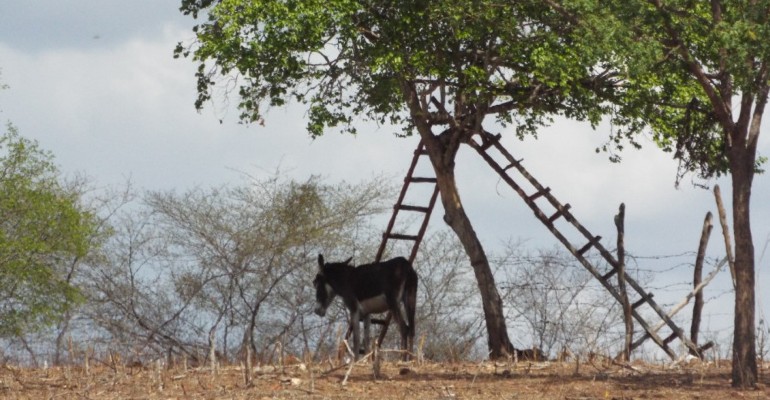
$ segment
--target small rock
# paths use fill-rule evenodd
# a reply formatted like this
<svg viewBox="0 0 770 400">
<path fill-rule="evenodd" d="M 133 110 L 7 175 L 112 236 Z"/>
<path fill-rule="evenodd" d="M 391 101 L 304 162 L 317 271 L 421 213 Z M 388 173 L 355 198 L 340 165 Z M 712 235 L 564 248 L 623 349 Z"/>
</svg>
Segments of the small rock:
<svg viewBox="0 0 770 400">
<path fill-rule="evenodd" d="M 290 384 L 293 386 L 297 386 L 301 384 L 302 383 L 301 379 L 293 377 L 281 377 L 279 381 L 283 384 Z"/>
</svg>

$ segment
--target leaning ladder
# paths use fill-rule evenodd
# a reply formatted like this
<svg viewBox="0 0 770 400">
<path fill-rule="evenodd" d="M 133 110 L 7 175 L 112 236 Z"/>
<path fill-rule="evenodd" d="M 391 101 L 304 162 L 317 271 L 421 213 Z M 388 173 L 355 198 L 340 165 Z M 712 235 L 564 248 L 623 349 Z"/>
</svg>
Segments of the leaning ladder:
<svg viewBox="0 0 770 400">
<path fill-rule="evenodd" d="M 425 233 L 439 193 L 436 177 L 421 177 L 415 176 L 415 171 L 421 157 L 428 155 L 424 144 L 421 140 L 415 151 L 398 198 L 393 208 L 393 212 L 383 235 L 382 240 L 374 261 L 380 262 L 390 240 L 411 241 L 412 247 L 408 259 L 410 263 L 414 262 L 416 255 Z M 393 233 L 400 212 L 416 213 L 422 217 L 416 234 Z M 418 205 L 404 204 L 411 184 L 422 184 L 433 185 L 433 190 L 426 205 Z M 378 345 L 383 342 L 393 315 L 388 313 L 384 320 L 374 320 L 372 321 L 383 325 L 379 335 Z"/>
<path fill-rule="evenodd" d="M 417 148 L 414 152 L 413 158 L 404 181 L 400 194 L 393 208 L 393 212 L 382 238 L 381 243 L 375 258 L 375 262 L 379 262 L 384 254 L 389 240 L 401 240 L 413 242 L 411 251 L 408 259 L 411 264 L 414 260 L 425 233 L 439 192 L 436 177 L 414 177 L 415 170 L 421 156 L 427 156 L 427 152 L 424 144 L 421 140 Z M 418 232 L 414 235 L 398 233 L 392 233 L 400 211 L 415 212 L 423 216 Z M 405 199 L 410 187 L 412 183 L 417 184 L 432 184 L 434 188 L 427 205 L 421 206 L 404 204 Z"/>
<path fill-rule="evenodd" d="M 621 297 L 618 291 L 610 282 L 610 278 L 618 272 L 618 261 L 600 242 L 601 237 L 592 235 L 574 216 L 570 211 L 570 205 L 560 203 L 550 192 L 550 188 L 542 186 L 522 165 L 520 160 L 516 160 L 500 143 L 501 136 L 484 131 L 471 139 L 469 143 L 482 157 L 523 200 L 532 210 L 537 218 L 543 223 L 581 264 L 621 303 Z M 684 333 L 653 299 L 653 294 L 647 292 L 630 276 L 624 273 L 625 281 L 638 294 L 638 299 L 632 302 L 632 315 L 645 332 L 632 343 L 631 350 L 635 349 L 650 337 L 671 359 L 676 359 L 676 354 L 668 345 L 678 337 L 685 346 L 699 354 L 699 349 L 686 337 Z M 578 249 L 570 242 L 554 223 L 558 218 L 565 218 L 588 242 Z M 611 266 L 611 270 L 602 272 L 584 256 L 592 248 L 596 248 L 601 255 Z M 662 321 L 654 327 L 638 312 L 638 308 L 644 304 L 648 305 Z M 534 193 L 528 194 L 513 178 L 508 172 L 512 167 L 536 189 Z M 551 215 L 545 214 L 538 204 L 537 199 L 545 198 L 555 210 Z M 488 153 L 491 148 L 496 149 L 509 165 L 503 167 Z M 657 330 L 664 325 L 669 327 L 671 334 L 664 338 L 658 335 Z"/>
</svg>

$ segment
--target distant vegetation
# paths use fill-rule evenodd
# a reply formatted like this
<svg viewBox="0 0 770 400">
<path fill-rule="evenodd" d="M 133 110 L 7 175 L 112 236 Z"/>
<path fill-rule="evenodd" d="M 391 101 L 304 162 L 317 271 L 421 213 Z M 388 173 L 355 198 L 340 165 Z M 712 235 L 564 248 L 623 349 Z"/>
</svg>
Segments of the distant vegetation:
<svg viewBox="0 0 770 400">
<path fill-rule="evenodd" d="M 334 261 L 353 256 L 356 263 L 370 262 L 378 246 L 385 220 L 395 195 L 394 187 L 381 178 L 359 183 L 328 183 L 315 176 L 301 181 L 280 178 L 280 173 L 261 178 L 245 177 L 240 184 L 175 191 L 143 192 L 130 187 L 92 191 L 84 181 L 68 181 L 56 171 L 52 156 L 10 128 L 4 137 L 0 183 L 8 195 L 1 198 L 3 217 L 2 250 L 2 333 L 0 361 L 30 364 L 80 362 L 85 354 L 104 359 L 119 355 L 121 360 L 141 362 L 161 358 L 207 363 L 213 353 L 219 363 L 242 361 L 247 348 L 262 363 L 284 355 L 316 361 L 338 356 L 347 316 L 340 304 L 336 304 L 325 319 L 312 314 L 314 295 L 311 284 L 319 252 Z M 517 348 L 540 347 L 549 358 L 563 354 L 611 353 L 618 350 L 622 329 L 618 306 L 590 275 L 565 253 L 551 250 L 530 254 L 514 243 L 492 259 Z M 448 230 L 430 230 L 415 262 L 420 278 L 417 325 L 417 348 L 420 357 L 438 362 L 486 358 L 480 296 L 462 247 Z M 409 249 L 389 248 L 390 256 L 405 254 Z M 397 347 L 391 332 L 385 347 Z"/>
</svg>

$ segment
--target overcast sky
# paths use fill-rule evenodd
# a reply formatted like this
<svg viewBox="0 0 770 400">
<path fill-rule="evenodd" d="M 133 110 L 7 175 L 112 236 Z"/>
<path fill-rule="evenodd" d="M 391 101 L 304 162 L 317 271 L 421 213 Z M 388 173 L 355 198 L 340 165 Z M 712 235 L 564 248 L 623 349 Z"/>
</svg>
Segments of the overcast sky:
<svg viewBox="0 0 770 400">
<path fill-rule="evenodd" d="M 173 60 L 172 53 L 177 41 L 190 42 L 192 20 L 178 13 L 179 0 L 32 0 L 22 1 L 0 0 L 0 82 L 11 86 L 0 93 L 0 119 L 14 123 L 22 135 L 36 140 L 52 153 L 64 173 L 85 173 L 100 185 L 121 185 L 129 178 L 138 188 L 158 190 L 177 189 L 241 182 L 243 172 L 258 176 L 278 169 L 299 180 L 318 173 L 331 181 L 360 181 L 379 174 L 399 180 L 404 176 L 417 138 L 396 139 L 393 128 L 365 126 L 357 137 L 331 134 L 313 141 L 305 132 L 305 110 L 298 108 L 271 110 L 264 127 L 239 125 L 236 112 L 228 109 L 220 102 L 198 114 L 194 108 L 195 92 L 194 65 L 188 60 Z M 571 205 L 573 214 L 594 234 L 603 236 L 605 247 L 613 248 L 616 234 L 612 220 L 621 201 L 626 203 L 626 242 L 629 252 L 641 256 L 661 256 L 695 252 L 705 212 L 715 211 L 713 193 L 692 187 L 686 179 L 678 190 L 674 186 L 676 162 L 643 138 L 641 151 L 626 151 L 621 164 L 611 164 L 605 155 L 593 151 L 607 139 L 607 127 L 595 131 L 582 124 L 562 120 L 541 132 L 538 139 L 518 140 L 504 130 L 504 145 L 560 200 Z M 526 206 L 471 149 L 463 149 L 458 160 L 458 180 L 465 206 L 483 242 L 493 250 L 508 239 L 524 241 L 532 249 L 554 247 L 559 243 L 534 217 Z M 770 176 L 758 175 L 754 182 L 752 223 L 757 253 L 758 285 L 770 284 L 770 255 L 763 255 L 770 236 Z M 656 275 L 657 287 L 688 275 L 688 255 L 656 262 L 641 260 L 639 266 L 675 271 Z M 710 256 L 723 255 L 721 232 L 716 226 L 710 245 Z M 763 132 L 759 153 L 770 156 L 770 132 Z M 757 291 L 760 314 L 767 311 L 770 303 L 763 289 Z M 730 204 L 730 180 L 719 181 L 726 203 Z M 719 297 L 720 306 L 731 309 L 731 295 Z M 714 311 L 714 319 L 731 322 L 731 318 Z M 439 211 L 432 225 L 442 224 Z M 728 278 L 724 273 L 719 278 L 723 285 Z"/>
</svg>

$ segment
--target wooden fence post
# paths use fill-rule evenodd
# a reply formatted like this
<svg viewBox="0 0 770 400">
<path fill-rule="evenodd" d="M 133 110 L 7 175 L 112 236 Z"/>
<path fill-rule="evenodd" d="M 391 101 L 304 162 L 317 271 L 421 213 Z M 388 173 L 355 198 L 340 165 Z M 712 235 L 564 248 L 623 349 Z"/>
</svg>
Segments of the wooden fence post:
<svg viewBox="0 0 770 400">
<path fill-rule="evenodd" d="M 701 237 L 699 242 L 699 246 L 694 267 L 693 287 L 697 288 L 702 281 L 702 272 L 706 249 L 713 226 L 712 221 L 712 212 L 707 212 L 703 225 Z M 701 319 L 701 315 L 704 304 L 703 293 L 699 290 L 695 295 L 691 325 L 690 338 L 693 344 L 698 345 L 699 330 Z M 691 348 L 688 352 L 692 355 L 702 358 L 702 354 L 699 354 Z"/>
<path fill-rule="evenodd" d="M 625 329 L 624 346 L 620 356 L 624 362 L 630 361 L 630 354 L 633 338 L 633 319 L 631 306 L 626 289 L 625 276 L 625 260 L 624 237 L 624 226 L 625 206 L 622 202 L 619 207 L 619 213 L 615 216 L 614 221 L 618 232 L 617 239 L 617 248 L 618 264 L 617 268 L 618 278 L 618 287 L 622 305 Z"/>
</svg>

